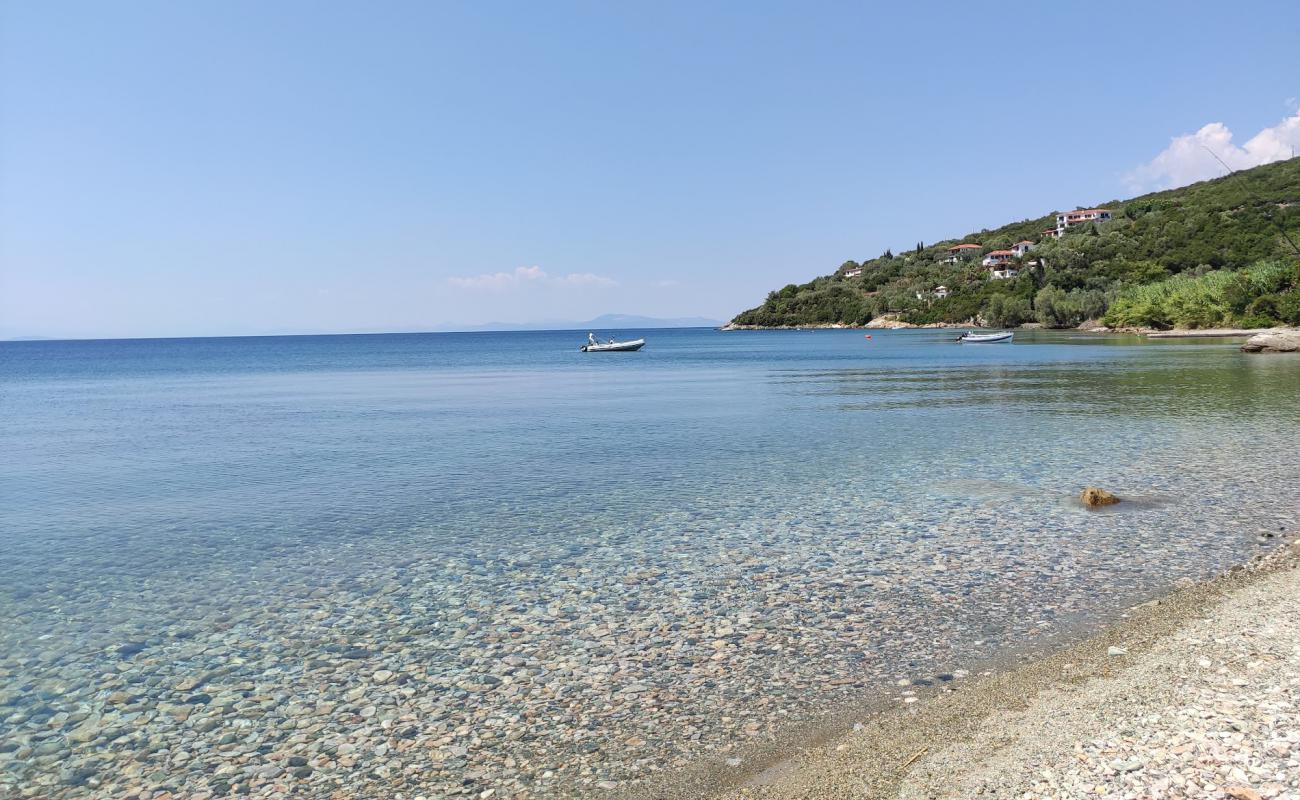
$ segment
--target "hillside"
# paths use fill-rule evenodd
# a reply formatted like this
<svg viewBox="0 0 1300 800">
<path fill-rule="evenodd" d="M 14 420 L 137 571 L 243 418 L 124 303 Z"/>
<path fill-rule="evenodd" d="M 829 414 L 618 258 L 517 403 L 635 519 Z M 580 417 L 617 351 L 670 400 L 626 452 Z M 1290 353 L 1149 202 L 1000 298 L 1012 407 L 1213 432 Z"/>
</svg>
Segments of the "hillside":
<svg viewBox="0 0 1300 800">
<path fill-rule="evenodd" d="M 1049 327 L 1072 327 L 1085 320 L 1104 317 L 1110 325 L 1155 327 L 1266 326 L 1280 323 L 1300 324 L 1300 260 L 1281 232 L 1300 245 L 1300 159 L 1290 159 L 1177 189 L 1102 204 L 1112 218 L 1069 225 L 1059 237 L 1044 232 L 1057 226 L 1055 213 L 1022 221 L 859 262 L 847 261 L 832 274 L 770 292 L 764 304 L 736 315 L 731 325 L 769 327 L 828 324 L 860 325 L 889 313 L 910 324 L 981 321 L 999 327 L 1037 321 Z M 1022 240 L 1033 243 L 1028 252 L 997 256 L 1005 261 L 995 276 L 982 262 L 990 253 L 1007 250 Z M 954 254 L 949 249 L 963 243 L 980 245 Z"/>
</svg>

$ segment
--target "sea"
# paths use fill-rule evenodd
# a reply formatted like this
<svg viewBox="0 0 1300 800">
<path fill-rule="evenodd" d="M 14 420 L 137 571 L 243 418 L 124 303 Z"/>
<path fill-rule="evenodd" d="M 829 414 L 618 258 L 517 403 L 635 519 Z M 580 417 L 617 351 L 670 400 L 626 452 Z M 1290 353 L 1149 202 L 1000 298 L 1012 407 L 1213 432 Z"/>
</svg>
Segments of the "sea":
<svg viewBox="0 0 1300 800">
<path fill-rule="evenodd" d="M 669 329 L 596 332 L 648 341 L 640 352 L 582 354 L 583 331 L 0 342 L 0 795 L 17 797 L 306 796 L 615 797 L 703 766 L 737 773 L 758 766 L 763 745 L 846 709 L 941 689 L 1078 638 L 1185 580 L 1203 578 L 1268 550 L 1300 522 L 1300 359 L 1239 353 L 1238 342 L 1018 330 L 1013 344 L 959 345 L 952 330 L 735 331 Z M 1084 486 L 1105 487 L 1123 502 L 1091 511 L 1076 500 Z"/>
</svg>

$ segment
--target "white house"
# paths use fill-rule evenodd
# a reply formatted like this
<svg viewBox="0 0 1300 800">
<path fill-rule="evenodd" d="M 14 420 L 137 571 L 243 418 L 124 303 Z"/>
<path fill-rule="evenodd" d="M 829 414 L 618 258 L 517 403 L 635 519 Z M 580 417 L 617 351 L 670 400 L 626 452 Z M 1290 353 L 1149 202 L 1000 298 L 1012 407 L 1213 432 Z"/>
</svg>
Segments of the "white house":
<svg viewBox="0 0 1300 800">
<path fill-rule="evenodd" d="M 949 256 L 943 260 L 943 263 L 954 264 L 963 259 L 970 258 L 976 255 L 982 250 L 982 246 L 978 244 L 968 243 L 964 243 L 955 246 L 948 249 Z"/>
<path fill-rule="evenodd" d="M 1096 222 L 1110 220 L 1112 216 L 1110 209 L 1093 208 L 1089 209 L 1083 209 L 1067 212 L 1056 212 L 1056 237 L 1062 236 L 1069 227 L 1089 222 Z"/>
<path fill-rule="evenodd" d="M 1009 250 L 992 250 L 982 261 L 983 266 L 990 269 L 990 279 L 1002 279 L 1013 278 L 1018 275 L 1018 270 L 1011 266 L 1012 259 L 1016 257 L 1016 252 Z"/>
<path fill-rule="evenodd" d="M 1014 251 L 1010 250 L 993 250 L 984 257 L 981 264 L 985 267 L 992 267 L 1001 266 L 1009 262 L 1016 255 Z"/>
<path fill-rule="evenodd" d="M 852 278 L 860 276 L 863 274 L 863 268 L 859 267 L 854 267 L 844 272 L 844 276 L 847 278 Z"/>
<path fill-rule="evenodd" d="M 947 286 L 940 285 L 933 290 L 933 294 L 936 299 L 943 299 L 949 296 L 950 292 Z"/>
<path fill-rule="evenodd" d="M 1023 240 L 1016 243 L 1011 247 L 1011 251 L 1017 256 L 1024 257 L 1033 246 L 1033 242 L 1027 240 Z"/>
</svg>

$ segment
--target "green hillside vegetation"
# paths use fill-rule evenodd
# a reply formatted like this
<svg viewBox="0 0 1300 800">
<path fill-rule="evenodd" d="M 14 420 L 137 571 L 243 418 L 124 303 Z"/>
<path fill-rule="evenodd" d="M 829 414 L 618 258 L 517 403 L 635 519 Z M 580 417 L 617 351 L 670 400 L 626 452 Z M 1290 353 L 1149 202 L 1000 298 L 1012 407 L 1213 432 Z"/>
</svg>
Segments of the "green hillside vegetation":
<svg viewBox="0 0 1300 800">
<path fill-rule="evenodd" d="M 918 324 L 980 320 L 995 328 L 1037 322 L 1048 327 L 1072 327 L 1087 319 L 1104 319 L 1107 325 L 1161 328 L 1227 326 L 1256 327 L 1300 323 L 1300 260 L 1282 232 L 1300 244 L 1300 159 L 1290 159 L 1177 189 L 1104 204 L 1115 216 L 1109 221 L 1076 225 L 1059 239 L 1042 234 L 1056 223 L 1052 214 L 916 248 L 859 262 L 847 261 L 833 274 L 771 292 L 762 305 L 735 316 L 733 324 L 771 327 L 838 323 L 858 326 L 884 314 L 897 314 L 902 321 Z M 954 264 L 943 263 L 950 247 L 963 242 L 979 243 L 985 251 L 1008 248 L 1021 239 L 1036 242 L 1029 254 L 1010 263 L 1020 272 L 1016 278 L 992 280 L 978 257 Z M 935 298 L 931 291 L 942 284 L 952 292 L 947 298 Z M 863 274 L 849 278 L 844 273 L 860 268 Z"/>
</svg>

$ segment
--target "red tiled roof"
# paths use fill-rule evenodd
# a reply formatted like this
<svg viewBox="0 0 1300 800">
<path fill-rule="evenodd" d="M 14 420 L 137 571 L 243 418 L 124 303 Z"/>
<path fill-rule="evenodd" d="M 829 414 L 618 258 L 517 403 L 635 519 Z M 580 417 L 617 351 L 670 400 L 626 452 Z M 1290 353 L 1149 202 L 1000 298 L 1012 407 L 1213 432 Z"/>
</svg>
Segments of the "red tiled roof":
<svg viewBox="0 0 1300 800">
<path fill-rule="evenodd" d="M 949 247 L 949 251 L 954 251 L 964 249 L 980 249 L 983 247 L 978 244 L 963 243 L 950 248 Z"/>
<path fill-rule="evenodd" d="M 1007 256 L 1014 255 L 1013 251 L 1009 250 L 993 250 L 988 255 L 990 256 L 1007 255 Z"/>
<path fill-rule="evenodd" d="M 1033 242 L 1029 240 L 1022 240 L 1016 243 L 1017 246 L 1023 244 L 1033 244 Z"/>
</svg>

